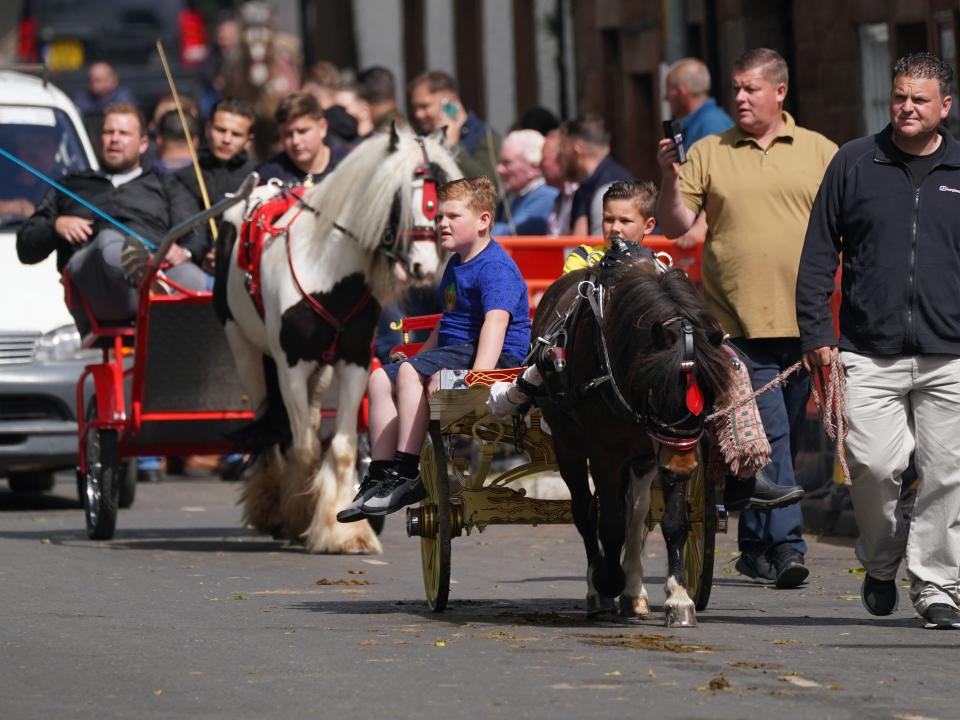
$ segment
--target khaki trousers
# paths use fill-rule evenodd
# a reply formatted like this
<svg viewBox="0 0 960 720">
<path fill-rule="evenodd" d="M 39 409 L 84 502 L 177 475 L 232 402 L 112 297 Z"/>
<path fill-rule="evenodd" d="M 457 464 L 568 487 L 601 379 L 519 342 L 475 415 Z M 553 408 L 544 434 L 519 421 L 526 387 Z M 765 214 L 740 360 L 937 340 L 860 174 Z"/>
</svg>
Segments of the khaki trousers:
<svg viewBox="0 0 960 720">
<path fill-rule="evenodd" d="M 943 355 L 871 356 L 842 351 L 840 358 L 846 374 L 849 432 L 846 443 L 846 454 L 851 473 L 853 503 L 860 534 L 856 548 L 857 555 L 869 575 L 884 580 L 895 579 L 901 558 L 906 554 L 911 600 L 921 614 L 930 604 L 939 603 L 960 607 L 960 421 L 960 357 Z M 920 485 L 911 522 L 903 518 L 899 505 L 901 477 L 913 452 Z"/>
</svg>

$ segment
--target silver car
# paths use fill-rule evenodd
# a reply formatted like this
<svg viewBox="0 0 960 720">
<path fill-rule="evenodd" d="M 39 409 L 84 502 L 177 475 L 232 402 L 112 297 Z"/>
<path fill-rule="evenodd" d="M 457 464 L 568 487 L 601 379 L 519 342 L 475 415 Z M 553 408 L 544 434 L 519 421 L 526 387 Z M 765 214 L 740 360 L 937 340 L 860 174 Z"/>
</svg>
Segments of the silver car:
<svg viewBox="0 0 960 720">
<path fill-rule="evenodd" d="M 15 248 L 16 231 L 50 187 L 6 157 L 0 157 L 0 477 L 5 477 L 13 491 L 43 491 L 53 488 L 53 471 L 77 465 L 76 384 L 85 364 L 91 360 L 90 351 L 81 351 L 80 338 L 63 301 L 63 291 L 53 255 L 40 264 L 28 266 L 20 264 Z M 59 89 L 41 79 L 15 72 L 0 71 L 0 148 L 56 180 L 69 173 L 97 167 L 94 151 L 72 102 Z"/>
</svg>

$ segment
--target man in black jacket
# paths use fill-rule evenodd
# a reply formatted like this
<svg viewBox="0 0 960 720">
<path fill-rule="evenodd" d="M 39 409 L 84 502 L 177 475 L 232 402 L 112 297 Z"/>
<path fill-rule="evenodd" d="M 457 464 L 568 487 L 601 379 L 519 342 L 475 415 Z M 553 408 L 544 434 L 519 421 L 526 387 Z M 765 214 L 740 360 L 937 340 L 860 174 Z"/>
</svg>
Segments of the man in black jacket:
<svg viewBox="0 0 960 720">
<path fill-rule="evenodd" d="M 98 321 L 109 323 L 124 322 L 136 316 L 137 292 L 123 272 L 119 256 L 127 236 L 78 202 L 52 188 L 41 201 L 36 211 L 17 233 L 18 258 L 25 264 L 39 263 L 56 250 L 58 270 L 68 269 L 74 286 L 86 299 Z M 118 104 L 106 108 L 102 133 L 101 172 L 89 171 L 68 176 L 62 181 L 65 187 L 149 240 L 157 242 L 173 226 L 166 183 L 161 175 L 140 165 L 140 158 L 149 145 L 142 116 L 134 105 Z M 202 289 L 206 286 L 205 274 L 190 261 L 191 252 L 175 244 L 166 258 L 170 266 L 167 275 L 174 281 L 191 289 Z M 70 308 L 82 330 L 88 326 L 81 307 Z"/>
<path fill-rule="evenodd" d="M 855 550 L 866 571 L 861 593 L 865 608 L 873 615 L 890 615 L 897 607 L 896 577 L 901 558 L 906 554 L 911 601 L 928 628 L 960 629 L 960 522 L 960 304 L 960 143 L 939 126 L 951 111 L 951 66 L 932 54 L 920 53 L 904 57 L 894 66 L 890 113 L 891 124 L 878 134 L 846 143 L 829 165 L 813 207 L 801 259 L 797 287 L 797 316 L 806 367 L 828 366 L 839 349 L 847 384 L 846 404 L 849 426 L 846 448 L 851 474 L 854 509 L 861 534 Z M 905 519 L 899 504 L 901 480 L 913 452 L 920 485 L 911 522 Z M 839 344 L 835 335 L 829 304 L 840 252 L 843 265 Z"/>
<path fill-rule="evenodd" d="M 248 174 L 254 170 L 256 163 L 249 156 L 247 150 L 253 139 L 252 127 L 257 117 L 252 105 L 246 101 L 233 98 L 222 98 L 214 106 L 206 127 L 207 146 L 200 151 L 198 159 L 210 204 L 214 204 L 223 198 L 227 193 L 236 191 Z M 177 171 L 170 180 L 170 198 L 175 224 L 204 210 L 204 204 L 194 168 L 190 166 Z M 209 223 L 198 229 L 201 265 L 208 273 L 213 271 L 213 246 Z"/>
</svg>

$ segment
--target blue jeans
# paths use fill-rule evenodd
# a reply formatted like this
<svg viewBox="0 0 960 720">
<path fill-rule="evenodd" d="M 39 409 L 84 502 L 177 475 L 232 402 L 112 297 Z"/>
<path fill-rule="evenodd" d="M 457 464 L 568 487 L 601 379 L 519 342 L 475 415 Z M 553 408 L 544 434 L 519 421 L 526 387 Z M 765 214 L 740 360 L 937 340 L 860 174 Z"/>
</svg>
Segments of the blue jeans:
<svg viewBox="0 0 960 720">
<path fill-rule="evenodd" d="M 808 373 L 803 369 L 793 374 L 784 385 L 778 385 L 757 397 L 757 405 L 772 452 L 772 462 L 761 470 L 771 482 L 783 486 L 795 486 L 794 460 L 803 423 L 810 382 Z M 802 516 L 800 503 L 768 511 L 745 511 L 741 513 L 738 532 L 739 549 L 765 551 L 777 545 L 788 543 L 801 554 L 807 551 L 802 536 Z M 730 341 L 746 356 L 753 388 L 759 389 L 801 358 L 799 339 L 793 338 L 748 339 L 735 338 Z"/>
</svg>

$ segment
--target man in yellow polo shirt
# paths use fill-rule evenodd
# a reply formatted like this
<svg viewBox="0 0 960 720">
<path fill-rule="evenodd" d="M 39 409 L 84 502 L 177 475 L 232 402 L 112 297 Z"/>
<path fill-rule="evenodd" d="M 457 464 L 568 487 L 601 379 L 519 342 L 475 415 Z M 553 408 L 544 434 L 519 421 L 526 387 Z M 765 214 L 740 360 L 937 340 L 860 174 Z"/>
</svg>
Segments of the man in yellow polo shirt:
<svg viewBox="0 0 960 720">
<path fill-rule="evenodd" d="M 760 387 L 801 358 L 795 307 L 796 278 L 809 214 L 826 168 L 838 147 L 822 135 L 798 126 L 782 108 L 788 85 L 788 69 L 781 55 L 770 49 L 756 49 L 745 52 L 734 64 L 733 81 L 737 125 L 721 134 L 710 136 L 693 145 L 682 168 L 671 139 L 664 139 L 657 148 L 663 178 L 657 216 L 666 235 L 674 238 L 687 232 L 701 210 L 705 211 L 708 228 L 701 267 L 707 304 L 748 362 L 754 387 Z M 742 555 L 735 566 L 742 574 L 786 588 L 799 586 L 807 578 L 800 506 L 796 505 L 774 510 L 741 513 L 738 541 Z M 757 401 L 772 451 L 772 462 L 760 472 L 778 485 L 795 485 L 793 457 L 809 390 L 809 376 L 802 372 L 783 385 L 761 395 Z"/>
</svg>

